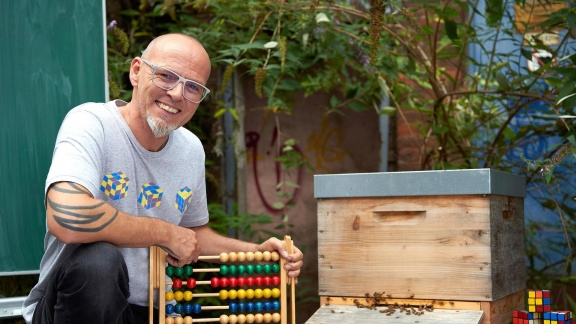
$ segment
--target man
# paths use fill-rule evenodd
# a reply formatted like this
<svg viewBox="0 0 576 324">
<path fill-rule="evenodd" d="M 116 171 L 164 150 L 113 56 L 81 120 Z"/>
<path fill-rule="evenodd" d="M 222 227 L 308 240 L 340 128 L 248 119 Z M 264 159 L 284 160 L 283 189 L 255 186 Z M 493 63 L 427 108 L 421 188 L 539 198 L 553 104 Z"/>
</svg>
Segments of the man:
<svg viewBox="0 0 576 324">
<path fill-rule="evenodd" d="M 209 92 L 205 86 L 210 74 L 210 60 L 203 46 L 194 38 L 180 34 L 168 34 L 154 39 L 141 56 L 132 59 L 129 76 L 134 92 L 129 103 L 117 100 L 105 104 L 88 103 L 72 109 L 67 115 L 58 134 L 51 167 L 47 178 L 45 199 L 48 230 L 45 239 L 45 254 L 40 265 L 40 279 L 24 303 L 23 314 L 28 323 L 148 323 L 148 247 L 156 244 L 168 252 L 167 262 L 175 267 L 196 261 L 199 255 L 212 255 L 227 251 L 278 251 L 287 261 L 288 276 L 298 278 L 304 257 L 298 248 L 289 256 L 282 241 L 272 238 L 259 245 L 221 236 L 209 228 L 204 173 L 204 151 L 198 138 L 182 126 L 192 118 L 199 104 Z"/>
</svg>

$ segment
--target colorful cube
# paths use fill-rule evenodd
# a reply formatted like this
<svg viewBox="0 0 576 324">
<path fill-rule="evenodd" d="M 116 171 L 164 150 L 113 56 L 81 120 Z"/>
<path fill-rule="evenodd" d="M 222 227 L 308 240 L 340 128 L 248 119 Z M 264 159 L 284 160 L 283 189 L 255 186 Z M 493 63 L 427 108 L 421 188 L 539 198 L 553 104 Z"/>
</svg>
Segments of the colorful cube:
<svg viewBox="0 0 576 324">
<path fill-rule="evenodd" d="M 186 210 L 191 199 L 193 193 L 191 189 L 186 186 L 186 187 L 180 189 L 176 196 L 175 207 L 177 209 L 182 213 Z"/>
<path fill-rule="evenodd" d="M 572 315 L 570 311 L 553 311 L 549 312 L 543 313 L 543 323 L 546 324 L 572 324 Z"/>
<path fill-rule="evenodd" d="M 528 290 L 526 296 L 526 307 L 529 312 L 535 312 L 542 313 L 551 311 L 551 307 L 550 292 L 549 290 Z"/>
<path fill-rule="evenodd" d="M 127 196 L 128 195 L 129 181 L 127 176 L 121 172 L 117 172 L 115 173 L 110 173 L 105 175 L 102 180 L 100 190 L 109 198 L 113 200 L 118 200 Z"/>
<path fill-rule="evenodd" d="M 148 210 L 148 209 L 160 206 L 163 194 L 163 190 L 158 186 L 153 183 L 147 183 L 142 186 L 139 194 L 138 201 L 144 208 Z"/>
<path fill-rule="evenodd" d="M 517 310 L 513 311 L 513 324 L 541 324 L 543 323 L 542 314 L 540 313 L 535 312 L 531 312 L 524 310 Z"/>
</svg>

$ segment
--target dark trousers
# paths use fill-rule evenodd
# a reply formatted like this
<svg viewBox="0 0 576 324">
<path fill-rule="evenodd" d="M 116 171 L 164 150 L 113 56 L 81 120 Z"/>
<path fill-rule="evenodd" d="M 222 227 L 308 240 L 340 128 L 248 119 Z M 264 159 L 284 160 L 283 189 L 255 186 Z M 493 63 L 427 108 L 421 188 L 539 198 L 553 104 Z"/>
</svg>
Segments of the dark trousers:
<svg viewBox="0 0 576 324">
<path fill-rule="evenodd" d="M 32 322 L 34 324 L 65 324 L 69 323 L 120 324 L 128 323 L 141 324 L 149 324 L 148 307 L 128 304 L 129 290 L 129 280 L 127 268 L 122 255 L 116 247 L 109 243 L 98 242 L 87 244 L 80 244 L 60 266 L 52 271 L 47 289 L 44 297 L 39 300 L 35 310 Z M 158 317 L 154 316 L 156 323 Z"/>
</svg>

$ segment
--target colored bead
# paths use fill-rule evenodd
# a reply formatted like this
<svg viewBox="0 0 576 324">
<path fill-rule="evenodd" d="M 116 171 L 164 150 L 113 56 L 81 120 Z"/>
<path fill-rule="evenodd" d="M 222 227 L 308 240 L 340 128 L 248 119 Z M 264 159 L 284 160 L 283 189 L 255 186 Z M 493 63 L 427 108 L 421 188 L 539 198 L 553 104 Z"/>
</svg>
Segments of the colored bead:
<svg viewBox="0 0 576 324">
<path fill-rule="evenodd" d="M 230 252 L 229 255 L 229 261 L 232 262 L 236 262 L 237 260 L 237 254 L 234 252 Z"/>
<path fill-rule="evenodd" d="M 272 279 L 271 278 L 270 276 L 265 276 L 263 279 L 263 285 L 268 286 L 272 285 L 271 284 Z"/>
<path fill-rule="evenodd" d="M 254 323 L 255 318 L 253 314 L 247 314 L 246 317 L 246 323 Z"/>
<path fill-rule="evenodd" d="M 229 316 L 229 323 L 232 324 L 236 324 L 237 322 L 237 316 L 233 314 Z"/>
<path fill-rule="evenodd" d="M 254 255 L 254 259 L 257 261 L 262 261 L 263 256 L 262 252 L 258 251 L 259 252 L 255 252 Z"/>
<path fill-rule="evenodd" d="M 189 301 L 192 300 L 193 296 L 193 295 L 192 291 L 186 290 L 183 294 L 183 298 L 185 301 Z"/>
<path fill-rule="evenodd" d="M 219 296 L 221 300 L 226 300 L 228 297 L 228 292 L 225 290 L 220 290 L 219 295 Z"/>
<path fill-rule="evenodd" d="M 254 284 L 257 286 L 262 286 L 263 280 L 261 276 L 256 276 L 254 279 Z"/>
<path fill-rule="evenodd" d="M 243 252 L 239 252 L 237 253 L 238 261 L 242 262 L 246 260 L 246 254 Z"/>
<path fill-rule="evenodd" d="M 170 314 L 174 313 L 174 305 L 170 304 L 166 304 L 165 310 L 166 312 L 166 314 Z"/>
<path fill-rule="evenodd" d="M 193 311 L 195 314 L 199 314 L 202 310 L 202 306 L 200 304 L 196 303 L 194 304 L 193 305 Z"/>
<path fill-rule="evenodd" d="M 231 288 L 235 288 L 237 286 L 238 282 L 237 278 L 235 277 L 230 277 L 229 280 L 229 285 Z"/>
<path fill-rule="evenodd" d="M 196 286 L 196 280 L 193 278 L 188 278 L 187 281 L 187 288 L 190 289 L 195 288 Z"/>
<path fill-rule="evenodd" d="M 220 324 L 228 324 L 228 316 L 224 314 L 220 316 Z"/>
<path fill-rule="evenodd" d="M 263 319 L 264 323 L 271 323 L 272 319 L 272 315 L 270 313 L 267 313 L 263 314 Z"/>
<path fill-rule="evenodd" d="M 182 267 L 176 267 L 174 271 L 174 274 L 179 277 L 181 277 L 183 275 L 184 271 Z"/>
<path fill-rule="evenodd" d="M 215 277 L 212 277 L 210 281 L 211 283 L 210 282 L 211 287 L 215 288 L 219 287 L 219 278 Z"/>
<path fill-rule="evenodd" d="M 250 287 L 252 287 L 254 284 L 254 278 L 252 277 L 246 277 L 246 285 Z"/>
<path fill-rule="evenodd" d="M 165 293 L 165 297 L 166 301 L 172 301 L 174 298 L 174 293 L 172 291 L 168 291 Z"/>
<path fill-rule="evenodd" d="M 242 314 L 239 314 L 238 317 L 238 322 L 239 324 L 243 324 L 246 323 L 246 315 Z"/>
<path fill-rule="evenodd" d="M 237 273 L 237 266 L 235 265 L 230 265 L 229 268 L 229 274 L 232 275 L 236 275 Z"/>
<path fill-rule="evenodd" d="M 229 311 L 233 313 L 237 312 L 238 310 L 238 304 L 234 302 L 230 302 L 228 306 L 229 306 Z"/>
<path fill-rule="evenodd" d="M 259 299 L 263 297 L 263 293 L 262 289 L 258 289 L 260 288 L 254 290 L 254 294 L 255 298 L 258 298 Z"/>
<path fill-rule="evenodd" d="M 246 265 L 246 273 L 249 274 L 253 274 L 254 272 L 254 266 L 253 264 L 250 264 Z"/>
<path fill-rule="evenodd" d="M 228 254 L 226 253 L 221 253 L 220 256 L 220 262 L 227 262 L 228 260 Z"/>
<path fill-rule="evenodd" d="M 244 265 L 239 265 L 237 266 L 238 270 L 238 274 L 241 275 L 245 274 L 246 272 L 246 266 Z"/>
<path fill-rule="evenodd" d="M 256 302 L 255 304 L 255 308 L 257 312 L 262 312 L 263 310 L 263 303 L 261 302 Z"/>
<path fill-rule="evenodd" d="M 272 302 L 268 301 L 264 301 L 266 302 L 263 302 L 263 307 L 264 311 L 271 311 L 272 309 Z"/>
<path fill-rule="evenodd" d="M 183 298 L 183 292 L 181 291 L 178 291 L 174 292 L 174 299 L 177 301 L 181 301 Z"/>
<path fill-rule="evenodd" d="M 183 311 L 186 315 L 190 315 L 193 311 L 193 306 L 191 304 L 187 303 L 185 305 L 184 303 Z"/>
<path fill-rule="evenodd" d="M 263 260 L 266 261 L 270 261 L 271 259 L 271 253 L 269 251 L 265 251 L 264 253 L 263 251 Z"/>
<path fill-rule="evenodd" d="M 182 317 L 176 317 L 175 320 L 175 324 L 184 324 L 184 321 Z"/>
<path fill-rule="evenodd" d="M 243 289 L 238 289 L 237 291 L 237 295 L 238 299 L 240 299 L 241 300 L 246 298 L 246 291 Z"/>
<path fill-rule="evenodd" d="M 272 265 L 272 273 L 279 273 L 280 271 L 280 265 L 277 263 L 276 263 Z"/>
<path fill-rule="evenodd" d="M 181 314 L 183 311 L 183 305 L 181 304 L 176 304 L 174 307 L 174 313 Z"/>
<path fill-rule="evenodd" d="M 166 270 L 166 275 L 170 277 L 172 277 L 174 274 L 174 267 L 169 265 L 168 267 L 167 265 L 165 272 Z"/>
<path fill-rule="evenodd" d="M 229 299 L 232 300 L 236 299 L 237 297 L 237 291 L 235 290 L 229 290 L 228 295 Z"/>
<path fill-rule="evenodd" d="M 253 302 L 250 302 L 246 303 L 246 311 L 250 313 L 253 313 L 255 309 L 255 306 Z"/>
<path fill-rule="evenodd" d="M 165 324 L 175 324 L 175 319 L 172 317 L 166 317 L 165 322 Z"/>
<path fill-rule="evenodd" d="M 258 323 L 262 323 L 263 321 L 263 314 L 258 313 L 254 315 L 255 317 L 255 322 Z"/>
<path fill-rule="evenodd" d="M 272 303 L 272 310 L 275 311 L 276 311 L 280 310 L 280 302 L 276 300 L 275 299 Z"/>
<path fill-rule="evenodd" d="M 184 319 L 184 324 L 192 324 L 193 322 L 193 318 L 190 316 L 186 316 Z"/>
<path fill-rule="evenodd" d="M 246 261 L 249 261 L 250 262 L 254 260 L 254 253 L 252 252 L 247 252 L 246 255 Z"/>
<path fill-rule="evenodd" d="M 263 289 L 263 297 L 266 298 L 270 298 L 272 295 L 271 289 L 268 288 L 264 288 L 266 289 Z"/>
<path fill-rule="evenodd" d="M 264 273 L 268 274 L 271 273 L 271 264 L 265 264 L 264 263 L 263 268 Z"/>
<path fill-rule="evenodd" d="M 224 287 L 222 288 L 228 287 L 228 282 L 229 284 L 228 278 L 222 277 L 224 278 L 220 278 L 220 282 L 219 283 L 220 287 Z"/>
<path fill-rule="evenodd" d="M 246 285 L 246 281 L 245 277 L 238 277 L 237 280 L 238 281 L 237 285 L 240 287 L 244 287 Z"/>
<path fill-rule="evenodd" d="M 272 276 L 272 284 L 273 286 L 277 286 L 280 285 L 280 277 L 278 276 Z"/>
<path fill-rule="evenodd" d="M 175 278 L 173 281 L 173 288 L 178 289 L 182 288 L 182 280 L 178 278 Z"/>
<path fill-rule="evenodd" d="M 253 299 L 254 297 L 254 290 L 252 289 L 247 289 L 246 292 L 246 298 L 249 299 Z"/>
<path fill-rule="evenodd" d="M 186 265 L 184 268 L 184 272 L 187 277 L 191 276 L 193 273 L 193 267 L 189 265 Z"/>
<path fill-rule="evenodd" d="M 262 273 L 263 266 L 260 264 L 256 264 L 254 268 L 254 272 L 258 274 Z"/>
<path fill-rule="evenodd" d="M 274 250 L 271 254 L 271 260 L 274 261 L 278 261 L 280 258 L 279 253 L 275 251 Z"/>
<path fill-rule="evenodd" d="M 220 268 L 220 273 L 223 275 L 227 275 L 228 273 L 228 266 L 226 265 L 221 265 Z"/>
<path fill-rule="evenodd" d="M 247 312 L 247 306 L 245 302 L 242 302 L 238 303 L 238 309 L 240 313 L 244 313 Z"/>
<path fill-rule="evenodd" d="M 272 297 L 275 298 L 276 298 L 280 297 L 281 292 L 279 288 L 273 288 L 272 291 Z"/>
<path fill-rule="evenodd" d="M 275 323 L 279 323 L 281 320 L 281 315 L 278 313 L 273 313 L 272 316 L 272 322 Z"/>
</svg>

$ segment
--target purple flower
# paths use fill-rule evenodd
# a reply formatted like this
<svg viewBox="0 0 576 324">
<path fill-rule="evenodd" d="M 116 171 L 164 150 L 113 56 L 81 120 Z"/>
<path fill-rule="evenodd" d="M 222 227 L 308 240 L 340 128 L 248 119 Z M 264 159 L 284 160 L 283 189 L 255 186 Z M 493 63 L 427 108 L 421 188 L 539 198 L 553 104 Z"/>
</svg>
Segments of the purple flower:
<svg viewBox="0 0 576 324">
<path fill-rule="evenodd" d="M 115 29 L 117 24 L 116 20 L 112 20 L 109 24 L 107 28 L 109 30 Z"/>
</svg>

